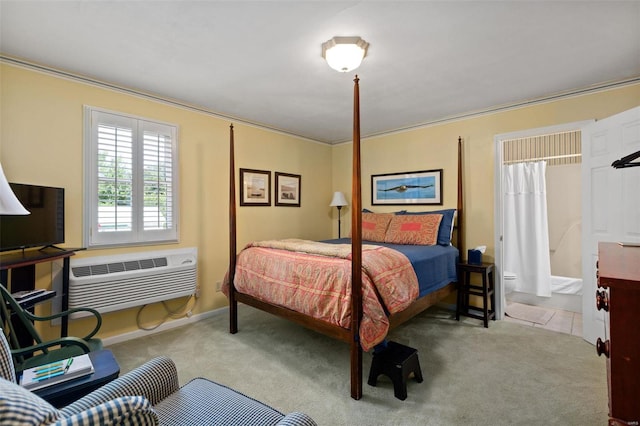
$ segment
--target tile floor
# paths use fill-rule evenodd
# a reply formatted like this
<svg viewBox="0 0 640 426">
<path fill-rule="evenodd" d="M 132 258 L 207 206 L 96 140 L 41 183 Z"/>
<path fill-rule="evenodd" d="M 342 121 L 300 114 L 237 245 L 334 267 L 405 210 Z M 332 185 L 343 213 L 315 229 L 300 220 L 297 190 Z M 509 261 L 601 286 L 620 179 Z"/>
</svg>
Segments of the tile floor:
<svg viewBox="0 0 640 426">
<path fill-rule="evenodd" d="M 509 317 L 505 315 L 504 318 L 505 321 L 515 322 L 520 324 L 543 328 L 549 330 L 568 334 L 576 336 L 582 337 L 582 314 L 562 310 L 548 309 L 554 312 L 554 313 L 550 320 L 544 325 Z"/>
</svg>

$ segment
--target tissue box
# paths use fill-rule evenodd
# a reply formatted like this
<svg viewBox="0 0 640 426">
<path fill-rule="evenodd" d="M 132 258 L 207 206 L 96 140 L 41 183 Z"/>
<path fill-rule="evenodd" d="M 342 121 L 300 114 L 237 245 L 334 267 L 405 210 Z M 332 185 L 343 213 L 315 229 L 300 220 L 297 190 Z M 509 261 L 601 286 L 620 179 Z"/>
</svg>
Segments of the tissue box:
<svg viewBox="0 0 640 426">
<path fill-rule="evenodd" d="M 469 249 L 468 252 L 468 264 L 477 265 L 481 265 L 482 263 L 482 252 L 479 250 L 473 249 Z"/>
</svg>

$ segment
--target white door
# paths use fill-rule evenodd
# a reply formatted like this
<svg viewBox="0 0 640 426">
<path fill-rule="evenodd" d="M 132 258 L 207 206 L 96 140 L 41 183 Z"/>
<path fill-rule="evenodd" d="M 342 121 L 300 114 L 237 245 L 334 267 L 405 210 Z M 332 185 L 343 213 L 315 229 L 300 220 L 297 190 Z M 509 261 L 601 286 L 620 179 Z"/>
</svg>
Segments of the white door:
<svg viewBox="0 0 640 426">
<path fill-rule="evenodd" d="M 599 241 L 617 242 L 626 241 L 640 243 L 640 167 L 633 167 L 616 169 L 611 166 L 612 162 L 640 150 L 640 106 L 632 109 L 589 125 L 582 129 L 582 234 L 583 304 L 583 338 L 594 345 L 598 337 L 604 338 L 605 331 L 603 313 L 597 310 L 595 304 L 596 278 L 596 265 Z"/>
</svg>

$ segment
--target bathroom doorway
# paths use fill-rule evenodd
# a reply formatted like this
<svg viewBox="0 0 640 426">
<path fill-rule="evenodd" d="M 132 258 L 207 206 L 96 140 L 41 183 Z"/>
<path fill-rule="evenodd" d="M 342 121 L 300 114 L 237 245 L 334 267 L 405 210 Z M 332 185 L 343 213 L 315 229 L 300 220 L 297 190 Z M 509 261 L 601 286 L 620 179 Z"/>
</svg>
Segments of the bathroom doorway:
<svg viewBox="0 0 640 426">
<path fill-rule="evenodd" d="M 580 129 L 589 122 L 578 122 L 563 125 L 498 135 L 494 139 L 496 165 L 495 182 L 495 194 L 496 300 L 497 318 L 504 318 L 508 301 L 581 313 L 582 303 L 581 234 L 581 170 Z M 516 198 L 527 195 L 519 182 L 513 188 L 513 180 L 531 180 L 530 170 L 537 169 L 542 172 L 543 199 L 546 204 L 543 228 L 548 229 L 538 250 L 548 251 L 548 256 L 540 256 L 538 251 L 529 257 L 527 253 L 528 247 L 527 229 L 530 225 L 522 219 L 519 213 L 513 214 L 513 206 L 522 204 L 523 200 Z M 525 235 L 512 231 L 514 223 L 525 230 Z M 540 259 L 534 266 L 535 272 L 526 269 L 536 257 Z M 539 198 L 538 182 L 531 191 Z M 520 260 L 514 260 L 513 255 L 517 250 Z M 515 235 L 522 235 L 519 241 L 514 241 Z M 512 174 L 524 170 L 526 175 Z M 548 286 L 548 292 L 543 289 Z M 515 201 L 509 197 L 516 197 Z"/>
</svg>

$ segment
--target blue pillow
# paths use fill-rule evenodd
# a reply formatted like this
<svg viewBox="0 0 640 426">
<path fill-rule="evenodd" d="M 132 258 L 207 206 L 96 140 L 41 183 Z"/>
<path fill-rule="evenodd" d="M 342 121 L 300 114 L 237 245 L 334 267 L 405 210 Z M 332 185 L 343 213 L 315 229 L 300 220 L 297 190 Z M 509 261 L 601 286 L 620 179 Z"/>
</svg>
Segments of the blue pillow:
<svg viewBox="0 0 640 426">
<path fill-rule="evenodd" d="M 451 244 L 451 239 L 456 211 L 456 209 L 446 209 L 444 210 L 431 211 L 421 212 L 412 212 L 404 210 L 396 213 L 398 215 L 414 215 L 437 214 L 442 214 L 443 216 L 438 230 L 437 243 L 439 245 L 447 246 Z"/>
</svg>

